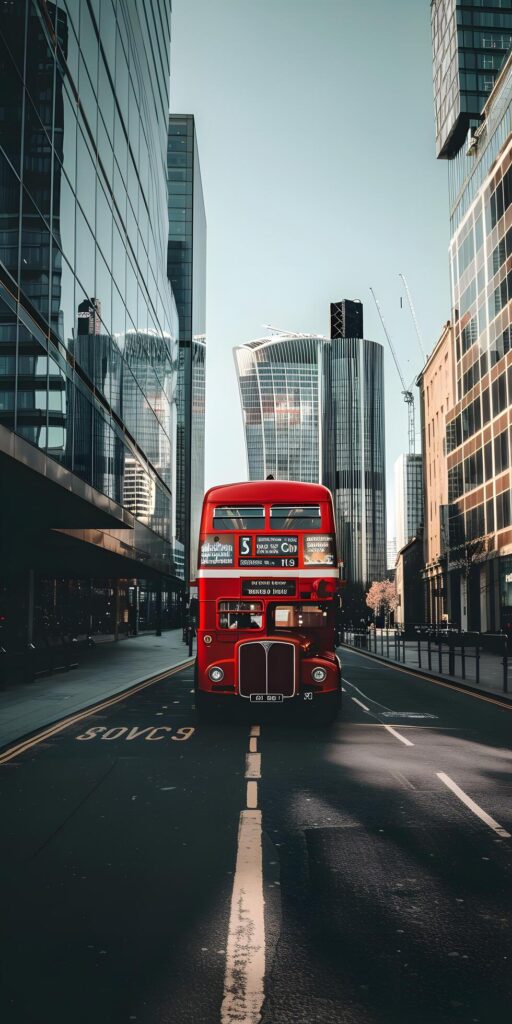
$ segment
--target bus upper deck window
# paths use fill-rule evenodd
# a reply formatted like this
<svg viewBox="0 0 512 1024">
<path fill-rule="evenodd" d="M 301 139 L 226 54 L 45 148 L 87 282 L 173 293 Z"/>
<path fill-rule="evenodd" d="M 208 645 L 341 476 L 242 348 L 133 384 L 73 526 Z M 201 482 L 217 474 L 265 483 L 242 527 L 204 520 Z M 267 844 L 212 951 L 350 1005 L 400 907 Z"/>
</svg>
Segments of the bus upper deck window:
<svg viewBox="0 0 512 1024">
<path fill-rule="evenodd" d="M 252 507 L 245 507 L 215 507 L 214 512 L 213 525 L 214 529 L 223 530 L 260 530 L 265 528 L 265 511 L 262 506 Z"/>
<path fill-rule="evenodd" d="M 273 506 L 270 510 L 270 525 L 272 530 L 315 529 L 321 529 L 321 516 L 319 506 Z"/>
</svg>

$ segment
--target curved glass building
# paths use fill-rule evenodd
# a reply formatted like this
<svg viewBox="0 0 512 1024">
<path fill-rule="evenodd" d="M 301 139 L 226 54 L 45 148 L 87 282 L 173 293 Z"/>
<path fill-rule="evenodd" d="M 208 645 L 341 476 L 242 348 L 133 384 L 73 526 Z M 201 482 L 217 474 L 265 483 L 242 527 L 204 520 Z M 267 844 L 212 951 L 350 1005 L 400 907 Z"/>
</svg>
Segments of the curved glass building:
<svg viewBox="0 0 512 1024">
<path fill-rule="evenodd" d="M 386 575 L 385 471 L 383 367 L 383 350 L 380 344 L 361 338 L 324 338 L 319 336 L 278 334 L 242 345 L 234 350 L 245 431 L 249 480 L 264 479 L 269 473 L 277 478 L 323 483 L 331 489 L 335 505 L 340 552 L 348 582 L 363 586 Z"/>
<path fill-rule="evenodd" d="M 271 473 L 275 478 L 315 482 L 320 482 L 322 454 L 321 392 L 323 339 L 305 335 L 279 334 L 248 343 L 234 350 L 245 429 L 249 479 L 264 479 Z"/>
</svg>

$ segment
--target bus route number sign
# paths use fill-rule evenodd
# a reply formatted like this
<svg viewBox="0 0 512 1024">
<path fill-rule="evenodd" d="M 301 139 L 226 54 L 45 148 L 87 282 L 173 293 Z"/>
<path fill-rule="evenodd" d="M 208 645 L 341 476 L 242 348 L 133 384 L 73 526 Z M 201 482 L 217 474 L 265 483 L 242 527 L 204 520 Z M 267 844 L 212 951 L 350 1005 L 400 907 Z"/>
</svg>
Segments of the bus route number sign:
<svg viewBox="0 0 512 1024">
<path fill-rule="evenodd" d="M 295 580 L 265 579 L 244 579 L 242 582 L 242 596 L 254 597 L 261 596 L 281 597 L 294 596 L 296 592 L 296 585 Z"/>
</svg>

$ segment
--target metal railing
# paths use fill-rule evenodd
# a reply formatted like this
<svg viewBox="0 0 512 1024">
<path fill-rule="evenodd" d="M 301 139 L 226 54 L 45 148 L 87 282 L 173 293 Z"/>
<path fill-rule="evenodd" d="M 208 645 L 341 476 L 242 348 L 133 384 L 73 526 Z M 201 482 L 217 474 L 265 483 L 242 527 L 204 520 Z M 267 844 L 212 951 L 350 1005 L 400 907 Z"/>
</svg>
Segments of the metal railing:
<svg viewBox="0 0 512 1024">
<path fill-rule="evenodd" d="M 512 655 L 512 648 L 506 634 L 489 634 L 462 632 L 450 628 L 417 626 L 403 630 L 392 628 L 373 628 L 341 631 L 340 638 L 342 643 L 404 665 L 415 666 L 437 674 L 466 680 L 480 686 L 483 678 L 486 683 L 495 680 L 505 694 L 509 692 L 508 677 L 509 665 Z"/>
</svg>

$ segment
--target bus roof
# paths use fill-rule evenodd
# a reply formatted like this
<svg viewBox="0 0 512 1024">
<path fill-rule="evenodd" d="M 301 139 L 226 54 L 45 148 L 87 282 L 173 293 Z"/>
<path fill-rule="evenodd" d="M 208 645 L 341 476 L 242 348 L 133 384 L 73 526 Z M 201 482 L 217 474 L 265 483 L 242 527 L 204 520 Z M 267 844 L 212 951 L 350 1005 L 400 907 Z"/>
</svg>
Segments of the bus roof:
<svg viewBox="0 0 512 1024">
<path fill-rule="evenodd" d="M 279 480 L 264 480 L 260 481 L 241 482 L 212 487 L 206 492 L 204 500 L 221 504 L 227 504 L 280 502 L 285 503 L 331 501 L 331 493 L 329 489 L 319 484 Z"/>
</svg>

